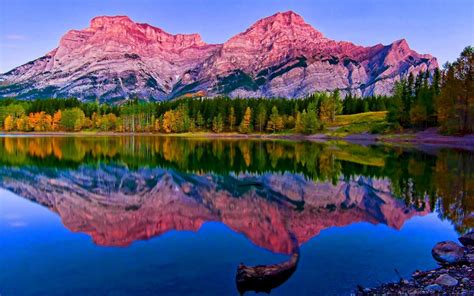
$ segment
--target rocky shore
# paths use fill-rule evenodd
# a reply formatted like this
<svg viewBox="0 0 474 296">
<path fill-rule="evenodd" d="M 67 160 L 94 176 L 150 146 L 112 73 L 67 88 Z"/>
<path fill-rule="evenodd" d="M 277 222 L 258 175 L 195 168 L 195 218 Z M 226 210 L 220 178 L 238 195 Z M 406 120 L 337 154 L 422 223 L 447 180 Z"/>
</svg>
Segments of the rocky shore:
<svg viewBox="0 0 474 296">
<path fill-rule="evenodd" d="M 429 271 L 415 271 L 412 275 L 412 279 L 401 279 L 396 283 L 387 283 L 375 288 L 366 288 L 359 286 L 355 294 L 358 295 L 474 295 L 474 231 L 459 238 L 462 245 L 451 241 L 446 241 L 438 243 L 432 250 L 432 257 L 439 263 L 440 267 Z"/>
</svg>

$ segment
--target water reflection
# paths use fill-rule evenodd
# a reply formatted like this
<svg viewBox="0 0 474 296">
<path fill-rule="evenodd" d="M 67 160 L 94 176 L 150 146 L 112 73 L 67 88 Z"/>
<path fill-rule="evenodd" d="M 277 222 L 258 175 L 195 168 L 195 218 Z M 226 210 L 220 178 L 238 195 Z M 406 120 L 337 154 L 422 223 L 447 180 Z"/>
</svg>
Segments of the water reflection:
<svg viewBox="0 0 474 296">
<path fill-rule="evenodd" d="M 280 263 L 267 265 L 247 266 L 242 263 L 237 267 L 236 282 L 238 291 L 242 295 L 248 291 L 263 292 L 270 293 L 272 289 L 277 288 L 288 280 L 296 270 L 300 256 L 300 251 L 298 243 L 294 235 L 291 235 L 293 246 L 292 253 L 289 259 Z"/>
<path fill-rule="evenodd" d="M 169 137 L 94 137 L 12 138 L 0 138 L 0 186 L 50 209 L 58 214 L 66 227 L 75 232 L 88 233 L 97 245 L 126 247 L 136 240 L 148 239 L 172 230 L 198 230 L 205 221 L 220 221 L 236 232 L 243 234 L 256 245 L 276 253 L 289 254 L 289 260 L 280 264 L 253 267 L 243 265 L 238 269 L 237 284 L 240 292 L 248 290 L 268 291 L 284 282 L 295 270 L 299 257 L 295 250 L 325 229 L 335 226 L 344 226 L 357 222 L 384 224 L 398 230 L 411 217 L 424 215 L 436 209 L 442 218 L 450 220 L 460 233 L 474 226 L 474 157 L 472 153 L 452 150 L 440 150 L 427 153 L 412 149 L 354 145 L 342 142 L 322 143 L 274 141 L 214 140 L 191 140 Z"/>
</svg>

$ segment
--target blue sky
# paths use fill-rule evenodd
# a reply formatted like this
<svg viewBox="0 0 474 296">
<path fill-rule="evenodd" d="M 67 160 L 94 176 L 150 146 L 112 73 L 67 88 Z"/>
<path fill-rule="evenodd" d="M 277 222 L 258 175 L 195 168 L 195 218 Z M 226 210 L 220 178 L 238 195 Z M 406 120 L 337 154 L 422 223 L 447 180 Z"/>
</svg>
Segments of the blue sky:
<svg viewBox="0 0 474 296">
<path fill-rule="evenodd" d="M 137 22 L 145 22 L 171 33 L 200 33 L 205 42 L 212 43 L 221 43 L 245 29 L 260 18 L 271 15 L 279 11 L 293 10 L 326 36 L 333 39 L 350 41 L 362 45 L 387 44 L 398 39 L 405 38 L 413 49 L 421 53 L 430 53 L 438 58 L 440 64 L 454 60 L 465 46 L 474 44 L 474 0 L 345 0 L 209 0 L 70 0 L 66 1 L 52 0 L 0 0 L 0 72 L 4 72 L 41 56 L 57 46 L 61 36 L 68 30 L 86 28 L 91 18 L 100 15 L 127 15 Z"/>
</svg>

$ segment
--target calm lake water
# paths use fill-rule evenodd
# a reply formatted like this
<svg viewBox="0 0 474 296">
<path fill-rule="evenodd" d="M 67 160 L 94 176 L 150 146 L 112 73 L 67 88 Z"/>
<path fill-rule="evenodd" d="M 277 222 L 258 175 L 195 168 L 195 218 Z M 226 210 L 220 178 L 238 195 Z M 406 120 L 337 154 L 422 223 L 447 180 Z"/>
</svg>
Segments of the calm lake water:
<svg viewBox="0 0 474 296">
<path fill-rule="evenodd" d="M 349 295 L 358 285 L 371 286 L 408 276 L 417 269 L 428 269 L 436 266 L 430 252 L 434 244 L 442 240 L 456 240 L 458 235 L 474 227 L 474 153 L 460 150 L 427 148 L 423 149 L 356 145 L 343 142 L 312 143 L 306 142 L 241 140 L 203 140 L 168 137 L 4 137 L 0 139 L 0 292 L 1 296 L 18 295 L 239 295 L 236 277 L 238 264 L 273 266 L 278 274 L 283 265 L 289 267 L 284 276 L 271 281 L 271 295 Z M 239 286 L 241 292 L 251 296 L 255 292 Z"/>
</svg>

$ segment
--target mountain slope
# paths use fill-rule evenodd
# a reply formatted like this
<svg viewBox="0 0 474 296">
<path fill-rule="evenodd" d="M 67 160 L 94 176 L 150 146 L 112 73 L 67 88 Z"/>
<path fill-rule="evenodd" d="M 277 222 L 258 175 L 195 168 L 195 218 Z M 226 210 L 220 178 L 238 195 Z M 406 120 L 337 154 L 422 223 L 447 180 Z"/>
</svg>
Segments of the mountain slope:
<svg viewBox="0 0 474 296">
<path fill-rule="evenodd" d="M 316 91 L 325 91 L 337 89 L 359 95 L 386 94 L 392 90 L 395 81 L 405 75 L 433 69 L 438 66 L 436 59 L 429 55 L 423 55 L 411 50 L 405 40 L 400 40 L 386 46 L 380 44 L 370 47 L 357 46 L 349 42 L 331 40 L 305 22 L 301 16 L 289 11 L 271 16 L 258 21 L 247 30 L 231 38 L 223 44 L 206 44 L 198 34 L 181 34 L 173 35 L 146 24 L 135 23 L 126 16 L 98 17 L 92 19 L 89 27 L 83 30 L 71 30 L 62 37 L 58 47 L 40 58 L 0 75 L 0 97 L 17 96 L 24 98 L 75 96 L 85 100 L 113 101 L 134 96 L 152 100 L 166 100 L 186 94 L 199 92 L 209 96 L 224 94 L 232 96 L 287 97 L 300 97 Z"/>
</svg>

